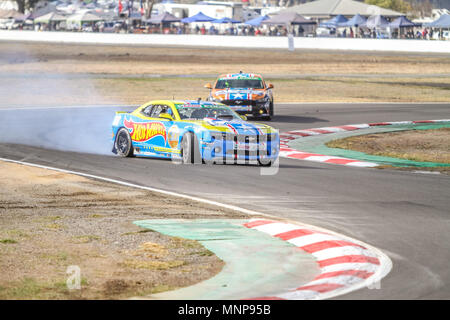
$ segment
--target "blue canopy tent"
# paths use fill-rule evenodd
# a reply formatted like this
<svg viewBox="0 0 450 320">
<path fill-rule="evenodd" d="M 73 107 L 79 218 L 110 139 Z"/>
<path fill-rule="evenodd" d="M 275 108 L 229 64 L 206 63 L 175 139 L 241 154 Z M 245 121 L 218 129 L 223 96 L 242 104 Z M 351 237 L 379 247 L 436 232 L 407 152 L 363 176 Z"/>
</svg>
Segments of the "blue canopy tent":
<svg viewBox="0 0 450 320">
<path fill-rule="evenodd" d="M 367 19 L 359 14 L 357 14 L 347 21 L 338 25 L 341 27 L 364 27 L 366 23 Z"/>
<path fill-rule="evenodd" d="M 450 28 L 450 15 L 446 14 L 441 16 L 438 19 L 426 25 L 427 27 L 444 28 Z"/>
<path fill-rule="evenodd" d="M 254 26 L 258 26 L 264 21 L 270 18 L 266 15 L 264 16 L 260 16 L 252 19 L 245 22 L 244 23 L 244 24 Z"/>
<path fill-rule="evenodd" d="M 373 15 L 375 16 L 370 16 L 367 20 L 365 26 L 368 28 L 385 28 L 389 27 L 389 22 L 384 16 L 380 15 Z"/>
<path fill-rule="evenodd" d="M 167 12 L 163 12 L 155 16 L 153 16 L 149 19 L 143 20 L 145 22 L 152 24 L 171 23 L 180 22 L 181 19 L 178 18 L 171 14 Z"/>
<path fill-rule="evenodd" d="M 401 16 L 393 21 L 389 24 L 389 27 L 393 28 L 397 28 L 412 27 L 418 26 L 418 24 L 416 24 L 407 19 L 405 16 Z"/>
<path fill-rule="evenodd" d="M 227 17 L 223 17 L 225 18 L 217 19 L 210 22 L 214 23 L 218 23 L 221 24 L 230 23 L 234 24 L 235 23 L 239 23 L 242 21 L 232 19 Z"/>
<path fill-rule="evenodd" d="M 182 19 L 181 22 L 183 23 L 202 22 L 211 22 L 217 19 L 207 16 L 201 12 L 200 12 L 196 14 L 196 15 Z"/>
<path fill-rule="evenodd" d="M 334 28 L 341 26 L 339 25 L 348 21 L 348 19 L 342 15 L 337 15 L 331 19 L 320 23 L 319 27 Z"/>
</svg>

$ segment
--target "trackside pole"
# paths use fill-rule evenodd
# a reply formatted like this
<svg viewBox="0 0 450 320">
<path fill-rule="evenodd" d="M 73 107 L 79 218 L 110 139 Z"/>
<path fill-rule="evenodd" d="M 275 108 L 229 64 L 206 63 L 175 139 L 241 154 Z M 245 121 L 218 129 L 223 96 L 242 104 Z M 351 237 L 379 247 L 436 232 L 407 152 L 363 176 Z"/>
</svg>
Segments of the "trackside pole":
<svg viewBox="0 0 450 320">
<path fill-rule="evenodd" d="M 288 49 L 289 51 L 293 51 L 295 50 L 294 45 L 294 37 L 292 33 L 289 33 L 288 36 Z"/>
</svg>

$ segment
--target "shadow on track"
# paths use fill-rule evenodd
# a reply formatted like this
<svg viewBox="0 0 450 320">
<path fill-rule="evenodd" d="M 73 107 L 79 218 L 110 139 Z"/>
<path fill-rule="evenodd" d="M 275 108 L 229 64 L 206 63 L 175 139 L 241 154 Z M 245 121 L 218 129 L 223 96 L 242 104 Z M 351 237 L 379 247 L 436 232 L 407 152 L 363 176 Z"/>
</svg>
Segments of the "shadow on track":
<svg viewBox="0 0 450 320">
<path fill-rule="evenodd" d="M 255 121 L 256 122 L 261 122 L 265 123 L 269 125 L 272 123 L 278 123 L 276 122 L 283 123 L 307 123 L 326 122 L 330 122 L 327 120 L 315 117 L 307 117 L 288 115 L 276 115 L 274 116 L 273 116 L 271 121 L 266 121 L 266 120 L 249 117 L 248 120 L 251 122 Z"/>
</svg>

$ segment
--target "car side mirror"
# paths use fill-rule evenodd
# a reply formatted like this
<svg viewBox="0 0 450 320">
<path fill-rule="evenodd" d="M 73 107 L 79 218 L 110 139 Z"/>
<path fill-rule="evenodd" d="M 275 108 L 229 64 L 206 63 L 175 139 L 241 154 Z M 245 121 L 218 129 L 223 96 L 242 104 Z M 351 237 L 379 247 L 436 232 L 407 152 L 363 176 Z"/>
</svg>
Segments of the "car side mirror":
<svg viewBox="0 0 450 320">
<path fill-rule="evenodd" d="M 269 89 L 273 89 L 274 88 L 273 84 L 269 83 L 267 87 Z"/>
<path fill-rule="evenodd" d="M 247 117 L 244 115 L 239 115 L 242 120 L 247 121 Z"/>
<path fill-rule="evenodd" d="M 166 113 L 160 113 L 159 116 L 159 118 L 167 119 L 173 121 L 173 118 L 170 114 Z"/>
<path fill-rule="evenodd" d="M 209 83 L 205 84 L 204 87 L 208 89 L 212 89 L 212 85 Z"/>
</svg>

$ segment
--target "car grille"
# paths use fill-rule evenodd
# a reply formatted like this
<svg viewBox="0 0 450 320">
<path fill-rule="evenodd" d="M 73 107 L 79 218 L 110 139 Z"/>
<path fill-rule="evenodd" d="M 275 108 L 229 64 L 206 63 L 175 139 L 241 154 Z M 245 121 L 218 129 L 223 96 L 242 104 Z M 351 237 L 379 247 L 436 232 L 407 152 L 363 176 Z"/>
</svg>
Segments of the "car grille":
<svg viewBox="0 0 450 320">
<path fill-rule="evenodd" d="M 220 102 L 227 105 L 240 106 L 249 106 L 247 105 L 255 106 L 256 104 L 257 103 L 253 100 L 223 100 Z"/>
<path fill-rule="evenodd" d="M 266 138 L 258 135 L 243 135 L 228 133 L 222 133 L 221 137 L 223 141 L 224 140 L 231 141 L 236 141 L 248 143 L 257 143 L 261 141 Z"/>
</svg>

